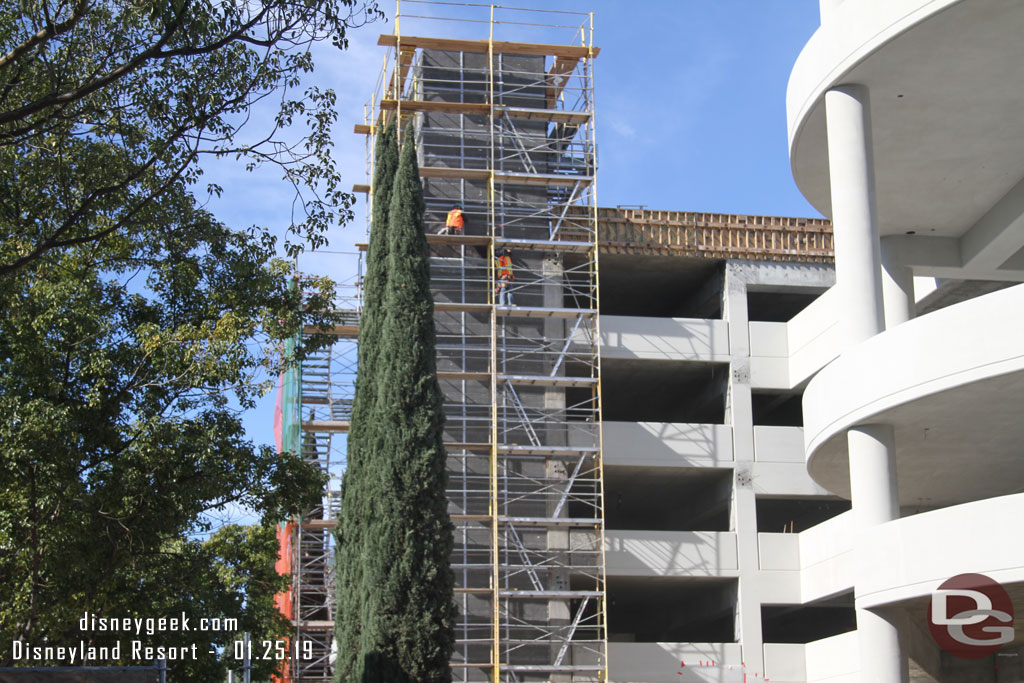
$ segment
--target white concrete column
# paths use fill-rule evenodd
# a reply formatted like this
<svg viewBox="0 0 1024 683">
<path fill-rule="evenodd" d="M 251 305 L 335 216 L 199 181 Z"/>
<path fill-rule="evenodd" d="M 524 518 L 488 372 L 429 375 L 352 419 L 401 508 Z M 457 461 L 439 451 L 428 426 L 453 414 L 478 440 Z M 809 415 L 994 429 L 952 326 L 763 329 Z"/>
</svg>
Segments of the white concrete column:
<svg viewBox="0 0 1024 683">
<path fill-rule="evenodd" d="M 856 614 L 859 648 L 861 653 L 860 660 L 860 673 L 859 680 L 863 683 L 909 683 L 909 661 L 903 653 L 903 647 L 897 627 L 880 615 L 865 609 L 857 609 Z"/>
<path fill-rule="evenodd" d="M 895 447 L 892 425 L 874 424 L 853 427 L 847 433 L 850 456 L 850 478 L 853 513 L 858 531 L 868 530 L 872 527 L 899 518 L 899 506 L 896 474 Z"/>
<path fill-rule="evenodd" d="M 733 449 L 734 455 L 732 529 L 736 533 L 739 573 L 736 612 L 736 637 L 741 646 L 743 660 L 752 681 L 754 673 L 764 676 L 763 638 L 761 617 L 762 597 L 759 581 L 759 564 L 755 493 L 753 483 L 754 447 L 749 342 L 749 318 L 747 304 L 747 285 L 741 268 L 728 261 L 725 270 L 724 293 L 724 316 L 729 325 L 731 363 L 728 390 L 728 420 L 732 427 Z"/>
<path fill-rule="evenodd" d="M 870 533 L 871 527 L 899 518 L 899 508 L 896 471 L 894 433 L 891 425 L 860 425 L 847 432 L 850 460 L 851 494 L 858 539 Z M 907 683 L 909 679 L 908 661 L 903 650 L 898 627 L 881 616 L 869 610 L 857 608 L 856 613 L 860 651 L 860 680 L 864 683 Z"/>
<path fill-rule="evenodd" d="M 875 424 L 855 427 L 849 430 L 847 435 L 850 455 L 851 495 L 858 538 L 870 533 L 871 528 L 900 517 L 896 473 L 894 433 L 891 425 Z M 875 612 L 857 608 L 856 613 L 860 651 L 860 680 L 864 683 L 907 683 L 909 679 L 909 665 L 897 626 Z"/>
<path fill-rule="evenodd" d="M 881 267 L 871 143 L 870 106 L 867 89 L 863 86 L 850 85 L 833 88 L 825 94 L 836 274 L 841 301 L 839 308 L 843 313 L 844 328 L 842 335 L 845 349 L 884 331 Z"/>
<path fill-rule="evenodd" d="M 884 331 L 886 324 L 882 281 L 881 252 L 875 195 L 869 93 L 863 85 L 846 85 L 831 89 L 825 96 L 837 286 L 843 326 L 841 337 L 844 351 Z M 863 536 L 872 527 L 898 518 L 899 513 L 893 432 L 890 425 L 871 425 L 850 429 L 847 435 L 853 511 L 859 535 Z M 907 660 L 901 648 L 898 628 L 876 613 L 857 609 L 860 650 L 860 680 L 864 683 L 896 683 L 908 681 Z"/>
<path fill-rule="evenodd" d="M 881 253 L 883 305 L 884 311 L 885 328 L 890 329 L 913 318 L 915 313 L 915 298 L 914 279 L 912 270 L 896 258 L 895 250 L 891 249 L 889 238 L 884 237 L 880 239 Z"/>
</svg>

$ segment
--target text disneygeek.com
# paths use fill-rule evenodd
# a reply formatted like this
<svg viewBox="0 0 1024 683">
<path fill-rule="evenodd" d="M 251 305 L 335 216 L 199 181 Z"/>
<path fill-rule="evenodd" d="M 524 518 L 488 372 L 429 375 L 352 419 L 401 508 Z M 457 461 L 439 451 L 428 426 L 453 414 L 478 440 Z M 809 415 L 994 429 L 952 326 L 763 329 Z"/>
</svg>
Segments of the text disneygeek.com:
<svg viewBox="0 0 1024 683">
<path fill-rule="evenodd" d="M 48 643 L 32 643 L 19 640 L 11 641 L 10 659 L 21 662 L 46 662 L 66 666 L 79 666 L 84 664 L 121 662 L 148 663 L 158 660 L 175 661 L 194 660 L 206 653 L 242 660 L 283 660 L 289 657 L 306 659 L 312 656 L 310 644 L 277 640 L 262 640 L 244 643 L 240 641 L 227 645 L 227 649 L 206 643 L 168 646 L 149 643 L 141 637 L 170 633 L 205 632 L 221 632 L 238 633 L 237 619 L 227 618 L 194 618 L 184 614 L 168 617 L 104 617 L 86 612 L 78 622 L 78 628 L 81 633 L 124 634 L 125 638 L 99 646 L 89 644 L 90 638 L 83 635 L 76 644 L 53 645 Z"/>
</svg>

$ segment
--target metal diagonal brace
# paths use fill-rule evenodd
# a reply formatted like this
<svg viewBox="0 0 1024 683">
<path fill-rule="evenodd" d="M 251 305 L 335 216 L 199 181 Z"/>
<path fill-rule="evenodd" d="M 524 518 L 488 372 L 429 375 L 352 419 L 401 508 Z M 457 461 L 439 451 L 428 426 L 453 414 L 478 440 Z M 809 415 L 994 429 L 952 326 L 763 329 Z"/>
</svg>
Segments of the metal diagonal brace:
<svg viewBox="0 0 1024 683">
<path fill-rule="evenodd" d="M 571 205 L 576 201 L 578 192 L 582 186 L 581 181 L 576 181 L 569 198 L 564 205 L 557 221 L 550 235 L 550 239 L 554 241 Z"/>
<path fill-rule="evenodd" d="M 555 659 L 554 666 L 560 666 L 567 652 L 576 630 L 581 622 L 584 611 L 589 601 L 590 597 L 584 597 L 578 609 L 565 640 L 562 645 Z"/>
<path fill-rule="evenodd" d="M 584 461 L 587 456 L 581 456 L 572 474 L 567 481 L 565 489 L 559 502 L 551 516 L 554 517 L 558 517 L 563 507 L 569 496 L 570 491 L 574 482 L 578 476 Z"/>
<path fill-rule="evenodd" d="M 552 370 L 550 376 L 555 376 L 563 361 L 573 340 L 573 337 L 585 317 L 581 314 L 577 318 L 576 322 L 568 335 L 565 343 L 560 353 L 558 360 Z"/>
</svg>

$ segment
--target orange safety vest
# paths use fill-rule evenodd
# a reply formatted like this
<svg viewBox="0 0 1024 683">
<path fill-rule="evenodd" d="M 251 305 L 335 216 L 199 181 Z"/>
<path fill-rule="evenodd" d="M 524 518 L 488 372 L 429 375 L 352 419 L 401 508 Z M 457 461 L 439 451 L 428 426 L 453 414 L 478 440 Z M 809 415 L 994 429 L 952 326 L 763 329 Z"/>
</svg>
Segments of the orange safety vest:
<svg viewBox="0 0 1024 683">
<path fill-rule="evenodd" d="M 461 231 L 464 226 L 464 221 L 462 209 L 453 209 L 447 213 L 446 227 L 455 228 Z"/>
<path fill-rule="evenodd" d="M 500 280 L 514 280 L 514 275 L 512 271 L 512 262 L 510 257 L 506 255 L 507 256 L 499 256 L 496 260 L 496 264 L 498 272 L 496 277 Z"/>
</svg>

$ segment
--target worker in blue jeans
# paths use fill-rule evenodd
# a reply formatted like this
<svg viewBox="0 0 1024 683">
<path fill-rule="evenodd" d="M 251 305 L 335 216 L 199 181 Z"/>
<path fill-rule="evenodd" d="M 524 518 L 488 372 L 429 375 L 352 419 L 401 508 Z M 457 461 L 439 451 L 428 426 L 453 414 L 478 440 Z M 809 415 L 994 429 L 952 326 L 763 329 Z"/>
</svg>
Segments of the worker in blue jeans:
<svg viewBox="0 0 1024 683">
<path fill-rule="evenodd" d="M 496 288 L 495 292 L 498 304 L 512 306 L 513 305 L 513 297 L 510 287 L 515 278 L 510 254 L 508 248 L 502 248 L 495 259 L 496 277 Z"/>
</svg>

